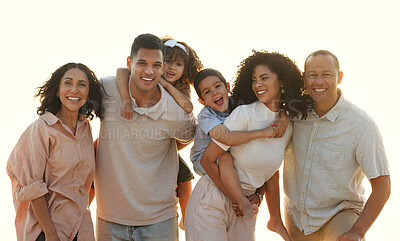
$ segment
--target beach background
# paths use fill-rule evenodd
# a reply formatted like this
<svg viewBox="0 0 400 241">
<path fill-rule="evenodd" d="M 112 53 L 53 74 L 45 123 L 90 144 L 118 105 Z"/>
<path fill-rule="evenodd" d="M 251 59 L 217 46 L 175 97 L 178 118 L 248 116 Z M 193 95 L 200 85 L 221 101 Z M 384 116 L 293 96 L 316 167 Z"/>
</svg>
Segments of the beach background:
<svg viewBox="0 0 400 241">
<path fill-rule="evenodd" d="M 3 168 L 0 174 L 0 193 L 4 196 L 0 200 L 0 226 L 1 240 L 14 241 L 16 237 L 14 225 L 15 210 L 12 203 L 11 186 L 5 168 L 9 155 L 22 132 L 37 118 L 36 109 L 39 101 L 33 99 L 36 89 L 60 66 L 68 62 L 81 62 L 90 67 L 98 77 L 113 75 L 118 67 L 124 67 L 134 38 L 139 34 L 149 32 L 160 36 L 169 35 L 186 42 L 197 52 L 204 66 L 219 69 L 228 81 L 233 81 L 239 63 L 250 54 L 252 49 L 284 53 L 297 62 L 301 70 L 308 54 L 318 49 L 327 49 L 338 56 L 344 76 L 340 86 L 346 98 L 367 112 L 376 122 L 382 134 L 391 171 L 392 194 L 381 214 L 367 234 L 367 240 L 397 240 L 397 229 L 400 224 L 400 211 L 396 204 L 400 203 L 400 197 L 398 191 L 400 166 L 398 153 L 400 130 L 398 122 L 400 115 L 398 110 L 400 82 L 399 74 L 400 38 L 399 32 L 400 18 L 399 13 L 400 3 L 394 0 L 370 1 L 319 0 L 291 1 L 165 1 L 75 1 L 32 1 L 0 1 L 0 49 L 1 87 L 0 101 L 3 112 L 0 121 L 0 164 Z M 256 240 L 281 240 L 279 236 L 266 229 L 268 217 L 267 207 L 264 201 L 259 213 L 256 230 Z M 201 107 L 193 90 L 193 100 L 196 116 Z M 99 122 L 96 118 L 92 123 L 94 137 L 98 136 Z M 184 159 L 189 162 L 190 145 L 181 152 Z M 91 208 L 94 217 L 97 208 L 93 202 Z M 365 182 L 368 196 L 370 190 L 369 182 Z M 184 240 L 184 233 L 180 230 L 180 240 Z M 196 175 L 193 187 L 198 179 Z"/>
</svg>

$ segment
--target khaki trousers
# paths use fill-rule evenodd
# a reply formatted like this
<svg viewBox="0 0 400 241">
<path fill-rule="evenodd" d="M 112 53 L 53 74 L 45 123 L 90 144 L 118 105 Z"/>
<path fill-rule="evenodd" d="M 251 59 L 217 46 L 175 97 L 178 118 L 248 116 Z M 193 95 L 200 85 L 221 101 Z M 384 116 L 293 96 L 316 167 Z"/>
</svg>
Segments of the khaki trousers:
<svg viewBox="0 0 400 241">
<path fill-rule="evenodd" d="M 313 233 L 305 236 L 304 232 L 299 230 L 290 217 L 286 211 L 285 213 L 285 221 L 286 227 L 293 241 L 336 241 L 337 237 L 346 232 L 349 231 L 360 215 L 359 211 L 352 209 L 344 209 L 331 218 L 327 223 L 323 225 L 320 229 Z M 365 237 L 363 240 L 365 241 Z"/>
<path fill-rule="evenodd" d="M 251 241 L 255 240 L 255 234 L 256 214 L 251 218 L 237 217 L 232 207 L 232 203 L 218 188 L 207 175 L 201 177 L 193 191 L 186 209 L 185 226 L 185 231 L 186 241 Z"/>
</svg>

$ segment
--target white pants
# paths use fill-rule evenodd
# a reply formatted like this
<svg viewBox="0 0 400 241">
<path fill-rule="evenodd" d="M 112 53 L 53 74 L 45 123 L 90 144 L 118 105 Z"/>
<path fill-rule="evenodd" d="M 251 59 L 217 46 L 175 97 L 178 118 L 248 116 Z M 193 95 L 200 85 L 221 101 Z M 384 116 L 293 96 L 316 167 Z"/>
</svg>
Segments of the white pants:
<svg viewBox="0 0 400 241">
<path fill-rule="evenodd" d="M 255 234 L 256 214 L 252 218 L 242 217 L 237 217 L 234 210 L 233 210 L 231 201 L 223 194 L 207 175 L 201 177 L 194 189 L 186 209 L 185 226 L 186 241 L 250 241 L 255 240 Z"/>
</svg>

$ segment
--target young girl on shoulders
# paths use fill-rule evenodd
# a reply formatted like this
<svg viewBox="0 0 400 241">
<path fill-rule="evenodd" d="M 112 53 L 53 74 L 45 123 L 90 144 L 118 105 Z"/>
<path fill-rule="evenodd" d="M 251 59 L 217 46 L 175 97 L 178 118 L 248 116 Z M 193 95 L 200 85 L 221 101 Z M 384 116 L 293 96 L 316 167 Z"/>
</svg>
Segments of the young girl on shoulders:
<svg viewBox="0 0 400 241">
<path fill-rule="evenodd" d="M 184 109 L 187 113 L 191 113 L 193 109 L 193 106 L 191 102 L 190 87 L 193 83 L 195 76 L 203 67 L 200 60 L 195 51 L 184 42 L 175 40 L 170 37 L 163 37 L 161 39 L 166 47 L 165 64 L 165 68 L 159 83 L 168 91 L 180 107 Z M 116 78 L 117 86 L 121 96 L 122 102 L 120 113 L 122 117 L 130 120 L 132 117 L 133 111 L 128 89 L 129 75 L 127 68 L 118 68 Z"/>
</svg>

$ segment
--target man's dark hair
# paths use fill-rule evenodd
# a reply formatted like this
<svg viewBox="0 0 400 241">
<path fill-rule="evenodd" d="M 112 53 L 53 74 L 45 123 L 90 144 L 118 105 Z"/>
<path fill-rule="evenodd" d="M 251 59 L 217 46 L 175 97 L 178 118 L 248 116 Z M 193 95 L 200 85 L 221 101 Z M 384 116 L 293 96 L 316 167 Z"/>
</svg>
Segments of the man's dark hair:
<svg viewBox="0 0 400 241">
<path fill-rule="evenodd" d="M 152 49 L 161 50 L 164 60 L 165 52 L 165 48 L 163 43 L 160 39 L 160 38 L 152 34 L 148 33 L 146 34 L 142 34 L 136 37 L 132 45 L 131 49 L 130 58 L 133 59 L 137 54 L 139 49 L 141 48 Z"/>
</svg>

